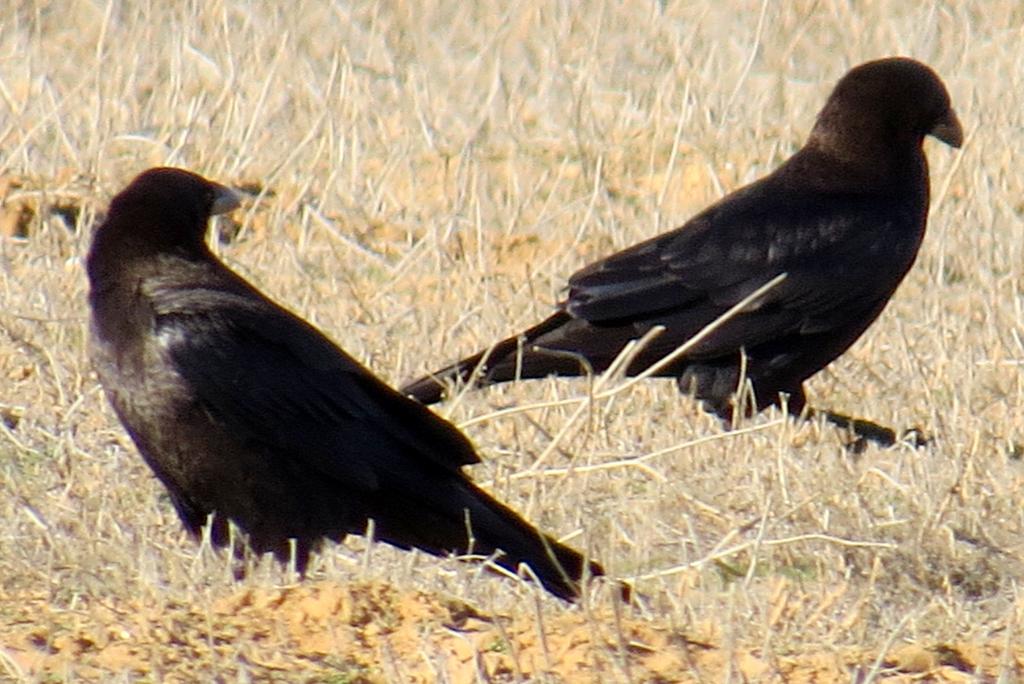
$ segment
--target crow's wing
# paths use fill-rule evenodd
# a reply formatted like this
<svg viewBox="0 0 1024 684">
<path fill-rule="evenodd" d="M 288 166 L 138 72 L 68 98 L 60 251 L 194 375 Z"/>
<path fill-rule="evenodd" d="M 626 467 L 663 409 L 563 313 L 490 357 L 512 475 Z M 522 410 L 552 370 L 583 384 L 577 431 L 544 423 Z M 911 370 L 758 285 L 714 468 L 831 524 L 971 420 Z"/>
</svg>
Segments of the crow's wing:
<svg viewBox="0 0 1024 684">
<path fill-rule="evenodd" d="M 162 289 L 158 287 L 148 293 L 156 314 L 157 335 L 175 368 L 210 415 L 240 441 L 249 440 L 303 462 L 308 467 L 349 485 L 372 490 L 381 488 L 384 477 L 407 482 L 415 474 L 442 470 L 461 475 L 460 466 L 480 462 L 471 444 L 457 429 L 419 404 L 394 391 L 305 322 L 255 295 L 215 289 Z"/>
<path fill-rule="evenodd" d="M 783 272 L 787 278 L 751 304 L 696 348 L 692 355 L 713 357 L 791 334 L 813 334 L 842 327 L 889 298 L 918 253 L 924 223 L 916 202 L 902 200 L 895 194 L 879 195 L 780 191 L 771 176 L 723 199 L 678 229 L 629 248 L 582 269 L 571 277 L 569 297 L 563 306 L 572 315 L 598 326 L 670 321 L 674 329 L 696 331 Z"/>
</svg>

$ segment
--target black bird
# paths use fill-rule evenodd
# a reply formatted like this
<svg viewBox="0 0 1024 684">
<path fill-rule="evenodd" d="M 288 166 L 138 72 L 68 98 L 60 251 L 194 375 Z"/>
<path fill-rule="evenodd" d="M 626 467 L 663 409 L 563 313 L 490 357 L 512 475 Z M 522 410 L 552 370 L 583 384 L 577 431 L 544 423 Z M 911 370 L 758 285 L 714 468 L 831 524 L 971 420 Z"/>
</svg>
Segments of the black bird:
<svg viewBox="0 0 1024 684">
<path fill-rule="evenodd" d="M 274 303 L 215 258 L 204 242 L 209 216 L 236 208 L 238 201 L 233 191 L 181 169 L 158 168 L 144 172 L 112 200 L 105 222 L 96 230 L 86 264 L 90 285 L 92 361 L 112 406 L 149 466 L 166 488 L 186 529 L 197 536 L 209 519 L 214 544 L 227 544 L 229 520 L 243 530 L 254 552 L 272 552 L 284 562 L 293 554 L 300 572 L 324 538 L 339 540 L 349 533 L 364 534 L 372 518 L 376 538 L 403 549 L 414 547 L 435 555 L 462 554 L 494 555 L 494 563 L 514 571 L 525 562 L 551 594 L 572 601 L 585 574 L 602 575 L 602 567 L 541 533 L 472 483 L 461 468 L 480 461 L 472 445 L 454 426 L 386 385 L 306 322 Z"/>
<path fill-rule="evenodd" d="M 441 400 L 452 381 L 483 385 L 551 375 L 579 375 L 606 370 L 627 344 L 661 325 L 665 329 L 640 351 L 625 370 L 628 375 L 640 374 L 778 275 L 784 279 L 655 375 L 676 378 L 681 391 L 690 393 L 727 422 L 733 420 L 742 375 L 751 383 L 755 399 L 745 413 L 782 403 L 796 416 L 805 409 L 804 381 L 843 353 L 878 316 L 913 263 L 925 231 L 929 200 L 928 166 L 921 145 L 928 134 L 956 148 L 962 144 L 962 130 L 943 83 L 929 67 L 908 58 L 888 58 L 861 64 L 841 78 L 819 115 L 806 144 L 773 173 L 726 196 L 678 228 L 585 267 L 570 278 L 568 296 L 553 315 L 537 325 L 482 352 L 406 385 L 401 391 L 426 404 Z M 826 417 L 882 444 L 892 444 L 895 433 L 875 424 L 826 411 Z"/>
</svg>

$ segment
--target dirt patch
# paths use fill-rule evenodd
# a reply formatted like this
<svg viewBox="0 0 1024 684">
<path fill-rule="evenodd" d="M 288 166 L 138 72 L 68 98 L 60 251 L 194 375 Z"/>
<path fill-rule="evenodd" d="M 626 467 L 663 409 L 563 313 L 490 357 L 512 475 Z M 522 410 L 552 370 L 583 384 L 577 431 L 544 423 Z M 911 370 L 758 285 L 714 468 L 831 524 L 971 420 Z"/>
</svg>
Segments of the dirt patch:
<svg viewBox="0 0 1024 684">
<path fill-rule="evenodd" d="M 67 676 L 95 681 L 116 673 L 168 681 L 197 681 L 232 674 L 266 682 L 277 679 L 343 682 L 405 681 L 410 682 L 595 681 L 600 678 L 649 682 L 722 681 L 731 674 L 747 681 L 840 682 L 870 670 L 878 655 L 855 649 L 784 654 L 729 644 L 713 623 L 678 630 L 623 614 L 609 606 L 556 610 L 525 605 L 521 614 L 487 615 L 462 602 L 422 592 L 401 592 L 381 583 L 340 584 L 325 582 L 278 588 L 244 588 L 204 606 L 170 601 L 163 603 L 93 601 L 59 610 L 44 594 L 3 597 L 9 609 L 0 632 L 6 671 L 17 678 L 44 679 Z M 995 675 L 1002 666 L 1024 673 L 1024 647 L 995 642 L 987 644 L 900 645 L 878 663 L 882 681 L 962 682 Z"/>
</svg>

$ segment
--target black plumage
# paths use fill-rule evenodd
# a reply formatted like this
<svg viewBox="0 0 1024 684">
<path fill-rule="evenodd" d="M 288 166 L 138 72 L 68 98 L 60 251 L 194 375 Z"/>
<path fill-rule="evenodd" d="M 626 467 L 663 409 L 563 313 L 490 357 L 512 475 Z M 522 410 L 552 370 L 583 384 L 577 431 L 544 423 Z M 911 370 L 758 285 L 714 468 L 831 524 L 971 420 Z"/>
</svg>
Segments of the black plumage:
<svg viewBox="0 0 1024 684">
<path fill-rule="evenodd" d="M 861 64 L 841 78 L 821 111 L 805 145 L 771 174 L 730 194 L 678 228 L 585 267 L 570 278 L 568 297 L 553 315 L 541 323 L 482 352 L 406 385 L 401 391 L 427 404 L 439 401 L 452 381 L 481 385 L 552 375 L 575 375 L 606 370 L 627 344 L 659 325 L 665 327 L 633 359 L 625 372 L 633 376 L 650 367 L 775 277 L 785 273 L 784 279 L 656 375 L 677 378 L 681 390 L 692 394 L 725 420 L 732 420 L 743 371 L 757 397 L 748 412 L 785 401 L 789 412 L 800 415 L 806 404 L 803 382 L 844 352 L 879 315 L 915 259 L 924 234 L 929 201 L 928 166 L 921 146 L 928 134 L 958 148 L 963 133 L 943 83 L 929 67 L 908 58 L 888 58 Z M 893 441 L 891 430 L 829 412 L 829 419 L 862 430 L 865 436 L 886 443 Z"/>
<path fill-rule="evenodd" d="M 547 590 L 564 599 L 575 599 L 582 576 L 604 574 L 600 566 L 543 534 L 471 482 L 461 468 L 480 461 L 472 445 L 454 426 L 389 387 L 307 323 L 271 301 L 216 259 L 204 243 L 209 215 L 232 209 L 238 201 L 230 190 L 184 170 L 161 168 L 144 172 L 112 200 L 106 220 L 96 231 L 86 263 L 90 285 L 92 361 L 110 402 L 148 464 L 166 488 L 186 529 L 196 535 L 211 518 L 211 537 L 218 546 L 228 542 L 228 520 L 238 524 L 255 552 L 272 552 L 285 561 L 294 552 L 300 572 L 323 538 L 338 540 L 350 533 L 364 533 L 372 517 L 376 538 L 401 548 L 415 547 L 433 554 L 493 554 L 496 563 L 513 571 L 526 562 Z"/>
</svg>

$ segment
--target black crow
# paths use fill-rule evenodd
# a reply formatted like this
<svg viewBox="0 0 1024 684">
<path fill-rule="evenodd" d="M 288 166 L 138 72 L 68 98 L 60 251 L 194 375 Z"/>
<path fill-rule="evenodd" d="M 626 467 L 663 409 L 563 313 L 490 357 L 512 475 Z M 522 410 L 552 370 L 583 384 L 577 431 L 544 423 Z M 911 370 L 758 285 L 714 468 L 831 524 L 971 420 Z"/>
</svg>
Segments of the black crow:
<svg viewBox="0 0 1024 684">
<path fill-rule="evenodd" d="M 480 461 L 472 445 L 454 426 L 386 385 L 305 321 L 280 307 L 219 261 L 204 244 L 209 216 L 233 209 L 239 202 L 232 191 L 182 169 L 158 168 L 144 172 L 112 200 L 105 222 L 96 230 L 86 264 L 90 285 L 92 361 L 110 402 L 149 466 L 166 488 L 186 529 L 197 536 L 209 519 L 214 544 L 227 544 L 229 521 L 241 528 L 255 552 L 272 552 L 283 561 L 293 554 L 300 572 L 323 538 L 339 540 L 349 533 L 364 533 L 371 518 L 376 538 L 403 549 L 418 548 L 434 555 L 477 553 L 512 571 L 526 563 L 548 591 L 565 600 L 576 598 L 583 575 L 603 575 L 602 567 L 542 533 L 472 483 L 461 468 Z"/>
<path fill-rule="evenodd" d="M 956 148 L 962 144 L 962 130 L 942 81 L 929 67 L 905 57 L 870 61 L 849 71 L 834 88 L 803 147 L 769 175 L 726 196 L 678 228 L 585 267 L 570 278 L 568 296 L 551 318 L 482 352 L 406 385 L 401 391 L 426 404 L 440 401 L 452 381 L 483 385 L 551 375 L 578 375 L 606 370 L 627 344 L 661 325 L 664 329 L 633 358 L 625 373 L 639 375 L 778 275 L 786 274 L 781 281 L 656 374 L 676 378 L 680 387 L 728 422 L 734 419 L 742 377 L 748 379 L 755 395 L 745 414 L 782 402 L 794 416 L 806 409 L 803 382 L 843 353 L 878 316 L 913 263 L 924 235 L 929 202 L 928 166 L 921 145 L 928 134 Z M 828 411 L 826 417 L 886 445 L 895 440 L 892 430 Z"/>
</svg>

